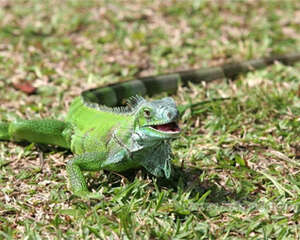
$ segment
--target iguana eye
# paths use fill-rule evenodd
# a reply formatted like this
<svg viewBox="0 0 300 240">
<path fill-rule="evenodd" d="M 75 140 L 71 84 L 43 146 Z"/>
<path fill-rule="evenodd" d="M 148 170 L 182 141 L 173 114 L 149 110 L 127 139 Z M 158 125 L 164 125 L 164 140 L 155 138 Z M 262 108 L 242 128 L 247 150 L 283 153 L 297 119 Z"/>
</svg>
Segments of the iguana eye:
<svg viewBox="0 0 300 240">
<path fill-rule="evenodd" d="M 148 109 L 144 109 L 144 115 L 147 119 L 148 118 L 151 116 L 151 111 Z"/>
</svg>

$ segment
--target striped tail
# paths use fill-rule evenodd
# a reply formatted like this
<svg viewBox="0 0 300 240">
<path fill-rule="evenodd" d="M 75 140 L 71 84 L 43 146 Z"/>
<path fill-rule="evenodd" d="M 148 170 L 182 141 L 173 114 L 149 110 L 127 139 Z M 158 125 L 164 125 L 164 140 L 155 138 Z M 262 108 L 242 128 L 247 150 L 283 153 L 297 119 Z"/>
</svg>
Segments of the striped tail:
<svg viewBox="0 0 300 240">
<path fill-rule="evenodd" d="M 83 99 L 87 102 L 93 102 L 111 107 L 112 107 L 124 104 L 124 99 L 127 99 L 132 96 L 137 95 L 145 96 L 144 95 L 151 96 L 163 92 L 171 94 L 176 93 L 180 81 L 184 86 L 189 82 L 195 83 L 208 82 L 218 79 L 225 78 L 234 78 L 239 74 L 244 73 L 265 67 L 277 61 L 286 64 L 292 64 L 300 60 L 300 52 L 279 56 L 274 56 L 242 62 L 237 62 L 227 63 L 217 67 L 212 67 L 200 69 L 195 69 L 154 76 L 142 77 L 137 79 L 119 83 L 111 84 L 107 86 L 90 89 L 82 92 Z"/>
<path fill-rule="evenodd" d="M 9 134 L 8 129 L 9 131 L 9 123 L 6 123 L 0 122 L 0 140 L 10 140 Z"/>
</svg>

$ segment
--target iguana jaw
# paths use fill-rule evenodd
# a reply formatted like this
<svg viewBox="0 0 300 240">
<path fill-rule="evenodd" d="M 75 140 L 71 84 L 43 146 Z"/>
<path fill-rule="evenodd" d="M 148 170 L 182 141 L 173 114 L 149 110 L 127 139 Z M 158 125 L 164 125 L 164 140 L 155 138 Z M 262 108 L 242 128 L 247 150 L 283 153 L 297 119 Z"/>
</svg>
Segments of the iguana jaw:
<svg viewBox="0 0 300 240">
<path fill-rule="evenodd" d="M 177 123 L 178 122 L 168 122 L 170 123 L 156 124 L 149 125 L 146 127 L 148 127 L 152 130 L 166 136 L 166 135 L 172 137 L 177 137 L 180 133 L 180 129 Z"/>
</svg>

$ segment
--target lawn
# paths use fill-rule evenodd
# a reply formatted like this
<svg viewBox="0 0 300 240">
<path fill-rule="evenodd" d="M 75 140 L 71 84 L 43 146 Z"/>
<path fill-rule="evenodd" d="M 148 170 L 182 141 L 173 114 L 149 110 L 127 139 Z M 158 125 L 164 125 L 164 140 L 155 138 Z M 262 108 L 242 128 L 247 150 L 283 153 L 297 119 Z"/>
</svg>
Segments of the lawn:
<svg viewBox="0 0 300 240">
<path fill-rule="evenodd" d="M 180 122 L 182 134 L 173 144 L 175 177 L 170 181 L 155 178 L 143 170 L 134 171 L 120 175 L 109 172 L 86 173 L 90 188 L 102 195 L 102 199 L 86 200 L 72 196 L 68 188 L 65 167 L 72 154 L 61 148 L 43 147 L 27 143 L 0 142 L 0 239 L 219 239 L 300 239 L 300 63 L 288 67 L 277 62 L 270 67 L 241 75 L 234 79 L 222 79 L 206 84 L 182 86 L 173 97 L 178 104 L 207 101 L 205 103 L 186 111 Z M 144 0 L 123 1 L 111 0 L 65 0 L 1 0 L 0 5 L 0 119 L 5 121 L 20 118 L 49 118 L 64 119 L 71 101 L 85 89 L 138 77 L 189 69 L 220 65 L 225 62 L 246 60 L 266 56 L 300 51 L 300 2 L 295 0 L 278 1 L 262 0 L 233 1 L 187 0 L 148 1 Z M 37 89 L 35 94 L 27 94 L 15 87 L 21 84 L 26 84 Z M 211 98 L 230 98 L 222 101 L 210 101 Z M 44 165 L 39 160 L 42 151 L 44 156 Z"/>
</svg>

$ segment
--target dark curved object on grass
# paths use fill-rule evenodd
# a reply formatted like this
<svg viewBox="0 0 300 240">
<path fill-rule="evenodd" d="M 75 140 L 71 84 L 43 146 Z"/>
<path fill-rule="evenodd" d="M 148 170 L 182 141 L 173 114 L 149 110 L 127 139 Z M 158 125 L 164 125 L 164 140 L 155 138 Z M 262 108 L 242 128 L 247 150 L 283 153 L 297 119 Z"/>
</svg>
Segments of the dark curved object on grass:
<svg viewBox="0 0 300 240">
<path fill-rule="evenodd" d="M 215 67 L 182 71 L 154 76 L 143 77 L 132 80 L 122 82 L 108 85 L 87 90 L 81 93 L 86 102 L 94 102 L 111 107 L 124 104 L 124 100 L 129 98 L 130 96 L 139 95 L 143 96 L 146 95 L 151 96 L 162 92 L 166 92 L 172 94 L 176 93 L 180 81 L 184 86 L 189 82 L 195 83 L 210 82 L 217 79 L 226 78 L 231 79 L 242 73 L 244 73 L 262 68 L 272 64 L 277 61 L 287 65 L 300 61 L 300 53 L 293 53 L 291 54 L 269 57 L 240 62 L 236 62 L 228 63 Z"/>
</svg>

